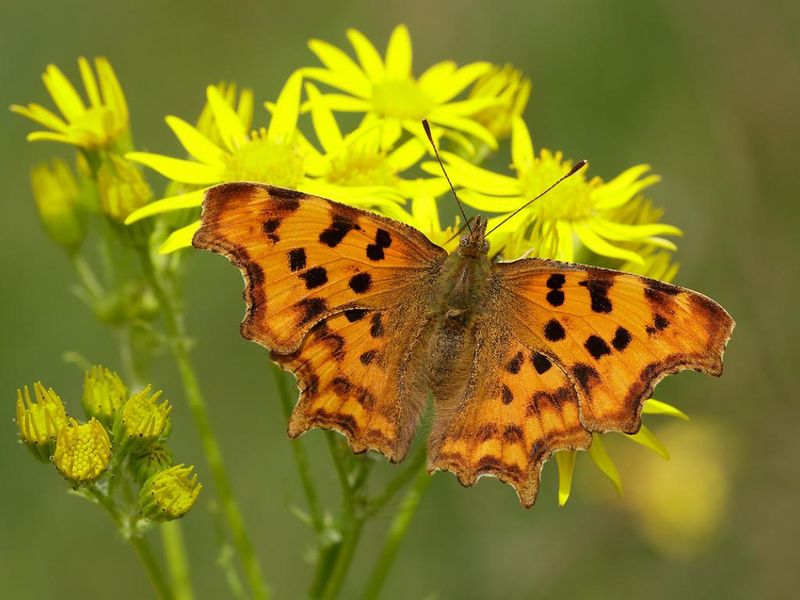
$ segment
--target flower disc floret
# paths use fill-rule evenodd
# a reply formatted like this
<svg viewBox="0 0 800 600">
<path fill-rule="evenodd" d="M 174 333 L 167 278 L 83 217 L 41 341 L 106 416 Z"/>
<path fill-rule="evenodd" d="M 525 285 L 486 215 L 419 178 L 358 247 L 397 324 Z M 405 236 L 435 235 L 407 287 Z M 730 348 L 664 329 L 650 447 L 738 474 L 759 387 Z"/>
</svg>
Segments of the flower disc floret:
<svg viewBox="0 0 800 600">
<path fill-rule="evenodd" d="M 202 484 L 198 480 L 197 475 L 193 473 L 193 466 L 177 465 L 158 472 L 149 478 L 142 488 L 139 497 L 140 507 L 145 517 L 154 521 L 168 521 L 183 517 L 194 505 L 202 488 Z"/>
<path fill-rule="evenodd" d="M 98 420 L 92 418 L 88 423 L 80 424 L 73 419 L 64 427 L 60 431 L 57 438 L 53 460 L 56 467 L 61 474 L 75 485 L 86 485 L 96 480 L 107 468 L 111 458 L 111 441 L 106 430 Z"/>
<path fill-rule="evenodd" d="M 151 386 L 149 386 L 131 396 L 123 406 L 119 414 L 117 430 L 117 436 L 122 444 L 132 444 L 138 447 L 144 447 L 156 441 L 168 432 L 169 416 L 172 407 L 167 400 L 159 404 L 157 401 L 161 395 L 161 391 L 150 394 Z"/>
</svg>

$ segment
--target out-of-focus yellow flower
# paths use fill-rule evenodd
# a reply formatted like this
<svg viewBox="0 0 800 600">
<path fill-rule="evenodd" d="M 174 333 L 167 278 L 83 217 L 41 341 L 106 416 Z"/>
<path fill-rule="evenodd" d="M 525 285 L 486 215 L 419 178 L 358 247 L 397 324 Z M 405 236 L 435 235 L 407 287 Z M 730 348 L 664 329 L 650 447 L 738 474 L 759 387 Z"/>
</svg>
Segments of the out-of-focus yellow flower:
<svg viewBox="0 0 800 600">
<path fill-rule="evenodd" d="M 655 175 L 644 176 L 650 168 L 645 164 L 627 170 L 609 182 L 603 182 L 598 176 L 588 180 L 582 169 L 528 207 L 489 237 L 493 252 L 501 250 L 504 257 L 515 258 L 531 250 L 534 256 L 574 261 L 576 250 L 582 246 L 600 256 L 643 264 L 644 260 L 637 251 L 623 247 L 626 242 L 675 249 L 675 244 L 659 236 L 681 234 L 680 230 L 671 225 L 656 223 L 635 225 L 614 220 L 619 208 L 637 197 L 642 190 L 658 181 Z M 465 203 L 481 211 L 502 214 L 489 220 L 488 230 L 550 186 L 570 169 L 574 163 L 565 160 L 560 152 L 553 153 L 543 148 L 536 157 L 527 126 L 520 118 L 513 118 L 512 161 L 517 176 L 511 177 L 481 168 L 454 154 L 443 153 L 453 183 L 464 187 L 459 196 Z M 422 168 L 432 173 L 440 169 L 435 163 L 425 163 Z"/>
<path fill-rule="evenodd" d="M 128 392 L 126 387 L 118 374 L 104 367 L 98 365 L 85 372 L 82 401 L 83 407 L 87 416 L 96 418 L 107 427 L 112 427 L 115 419 L 116 414 L 125 402 Z"/>
<path fill-rule="evenodd" d="M 513 118 L 521 116 L 527 105 L 531 90 L 531 81 L 520 71 L 510 65 L 499 66 L 493 65 L 489 71 L 479 78 L 469 92 L 469 98 L 495 98 L 500 100 L 500 104 L 489 106 L 474 114 L 472 118 L 486 127 L 498 141 L 511 134 Z"/>
<path fill-rule="evenodd" d="M 164 442 L 156 442 L 143 449 L 133 452 L 129 458 L 129 466 L 135 480 L 143 485 L 152 475 L 167 468 L 172 465 L 172 453 Z"/>
<path fill-rule="evenodd" d="M 343 135 L 330 109 L 322 100 L 320 93 L 314 85 L 307 84 L 306 89 L 310 100 L 311 114 L 315 132 L 324 152 L 320 153 L 314 148 L 310 149 L 307 161 L 309 176 L 315 177 L 305 185 L 306 189 L 318 195 L 353 205 L 376 210 L 390 216 L 396 216 L 399 205 L 409 198 L 436 196 L 448 188 L 443 178 L 407 179 L 402 174 L 416 164 L 426 151 L 413 138 L 398 145 L 399 137 L 386 137 L 382 123 L 362 125 L 348 135 Z"/>
<path fill-rule="evenodd" d="M 328 106 L 335 111 L 366 113 L 366 123 L 382 120 L 388 137 L 399 137 L 400 130 L 404 129 L 416 137 L 424 149 L 428 144 L 420 125 L 422 118 L 430 121 L 437 136 L 444 133 L 470 150 L 474 149 L 467 135 L 476 138 L 493 149 L 497 147 L 496 141 L 488 129 L 472 117 L 481 110 L 500 104 L 503 100 L 486 96 L 457 100 L 455 99 L 490 68 L 490 63 L 476 62 L 459 68 L 451 61 L 436 63 L 415 79 L 412 70 L 412 46 L 408 30 L 405 25 L 398 25 L 391 34 L 384 59 L 373 45 L 361 32 L 350 28 L 346 34 L 354 49 L 358 63 L 337 47 L 320 40 L 311 40 L 308 46 L 325 66 L 302 69 L 302 75 L 340 90 L 345 93 L 325 93 L 324 98 Z"/>
<path fill-rule="evenodd" d="M 22 390 L 17 389 L 16 420 L 21 441 L 27 446 L 36 457 L 44 462 L 48 461 L 54 450 L 56 438 L 59 432 L 68 423 L 65 408 L 59 396 L 51 389 L 46 389 L 39 381 L 32 385 L 36 401 L 32 400 L 27 386 Z"/>
<path fill-rule="evenodd" d="M 672 558 L 687 559 L 701 551 L 720 526 L 724 518 L 726 501 L 729 491 L 729 481 L 723 465 L 725 445 L 720 433 L 715 427 L 696 422 L 692 427 L 667 426 L 659 433 L 673 448 L 670 463 L 654 465 L 648 454 L 633 454 L 625 457 L 625 469 L 638 484 L 629 489 L 623 500 L 638 518 L 644 537 L 660 552 Z"/>
<path fill-rule="evenodd" d="M 86 231 L 86 220 L 81 208 L 79 198 L 81 191 L 73 172 L 63 159 L 55 159 L 49 164 L 39 164 L 31 170 L 31 185 L 41 223 L 51 240 L 69 251 L 75 251 L 84 239 Z"/>
<path fill-rule="evenodd" d="M 207 98 L 222 145 L 213 142 L 196 127 L 175 116 L 167 116 L 166 122 L 194 160 L 184 160 L 146 152 L 133 152 L 126 155 L 128 159 L 152 168 L 171 180 L 200 188 L 193 191 L 155 201 L 131 213 L 126 220 L 127 224 L 164 212 L 196 207 L 201 204 L 205 189 L 213 185 L 229 181 L 254 181 L 287 188 L 303 190 L 306 180 L 306 157 L 310 144 L 296 128 L 299 110 L 302 78 L 297 72 L 288 79 L 274 107 L 269 127 L 250 133 L 244 121 L 250 119 L 248 109 L 237 113 L 215 85 L 207 87 Z M 161 247 L 160 252 L 170 252 L 191 245 L 191 238 L 199 227 L 199 220 L 172 233 Z"/>
<path fill-rule="evenodd" d="M 168 521 L 183 517 L 194 505 L 202 488 L 192 466 L 177 465 L 153 474 L 143 486 L 140 492 L 139 499 L 140 507 L 144 516 L 152 521 Z"/>
<path fill-rule="evenodd" d="M 114 155 L 109 155 L 101 164 L 97 177 L 100 201 L 103 212 L 114 221 L 123 222 L 132 212 L 148 203 L 152 198 L 152 192 L 138 167 L 121 157 Z"/>
<path fill-rule="evenodd" d="M 222 82 L 214 86 L 226 103 L 234 110 L 245 131 L 251 131 L 253 123 L 254 97 L 251 89 L 243 88 L 238 92 L 236 83 L 231 82 Z M 211 103 L 207 101 L 202 109 L 195 126 L 197 130 L 215 145 L 222 147 L 225 143 L 216 122 L 215 115 Z"/>
<path fill-rule="evenodd" d="M 107 468 L 111 458 L 111 442 L 107 432 L 100 422 L 93 418 L 88 423 L 80 424 L 75 419 L 70 419 L 69 423 L 59 431 L 57 438 L 53 460 L 56 467 L 61 474 L 75 485 L 86 485 L 96 480 Z"/>
<path fill-rule="evenodd" d="M 88 101 L 88 106 L 60 69 L 54 65 L 49 65 L 42 76 L 45 86 L 62 116 L 57 115 L 39 104 L 31 103 L 26 106 L 12 105 L 11 110 L 45 127 L 49 131 L 35 131 L 27 136 L 28 141 L 48 140 L 70 144 L 88 150 L 94 150 L 116 146 L 123 151 L 129 149 L 129 114 L 126 100 L 115 73 L 108 60 L 102 57 L 95 58 L 96 77 L 88 60 L 81 56 L 78 62 L 83 83 Z"/>
<path fill-rule="evenodd" d="M 124 446 L 130 445 L 134 448 L 141 449 L 157 441 L 168 434 L 169 416 L 172 407 L 167 400 L 158 405 L 157 401 L 161 395 L 161 391 L 150 394 L 151 386 L 147 385 L 142 391 L 132 395 L 124 405 L 119 413 L 115 427 L 115 438 Z"/>
</svg>

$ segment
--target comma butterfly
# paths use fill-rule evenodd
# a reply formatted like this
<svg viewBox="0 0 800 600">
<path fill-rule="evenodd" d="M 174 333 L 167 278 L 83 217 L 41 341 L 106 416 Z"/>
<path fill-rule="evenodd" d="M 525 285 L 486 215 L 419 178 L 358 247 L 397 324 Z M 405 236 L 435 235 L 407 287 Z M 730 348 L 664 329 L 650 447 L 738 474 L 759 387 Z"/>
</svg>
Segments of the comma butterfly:
<svg viewBox="0 0 800 600">
<path fill-rule="evenodd" d="M 497 263 L 487 257 L 486 221 L 478 218 L 452 254 L 429 240 L 420 231 L 394 220 L 319 197 L 256 183 L 228 183 L 209 189 L 203 202 L 202 223 L 192 245 L 226 255 L 244 274 L 247 311 L 241 326 L 242 335 L 270 349 L 273 360 L 296 375 L 301 395 L 289 421 L 288 434 L 294 438 L 313 427 L 337 430 L 346 436 L 354 453 L 375 450 L 397 463 L 405 458 L 430 391 L 435 411 L 429 441 L 429 470 L 451 470 L 463 485 L 472 485 L 480 475 L 491 474 L 514 487 L 524 507 L 534 505 L 543 463 L 556 450 L 589 448 L 592 432 L 637 432 L 643 403 L 663 376 L 688 368 L 718 376 L 722 373 L 722 355 L 735 323 L 720 305 L 700 293 L 640 276 L 602 268 L 533 258 Z"/>
</svg>

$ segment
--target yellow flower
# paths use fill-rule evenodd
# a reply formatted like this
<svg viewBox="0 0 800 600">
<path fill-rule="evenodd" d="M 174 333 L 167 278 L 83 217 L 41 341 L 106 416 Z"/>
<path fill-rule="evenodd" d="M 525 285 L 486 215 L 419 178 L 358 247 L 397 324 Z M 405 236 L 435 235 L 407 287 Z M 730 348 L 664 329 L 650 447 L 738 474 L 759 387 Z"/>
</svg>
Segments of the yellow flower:
<svg viewBox="0 0 800 600">
<path fill-rule="evenodd" d="M 157 401 L 161 395 L 161 391 L 150 394 L 151 386 L 147 385 L 144 389 L 130 397 L 121 410 L 115 426 L 115 438 L 122 444 L 131 444 L 136 448 L 144 448 L 169 434 L 169 416 L 172 407 L 167 400 L 158 405 Z"/>
<path fill-rule="evenodd" d="M 118 374 L 104 367 L 98 365 L 85 372 L 82 402 L 85 413 L 89 416 L 96 418 L 108 427 L 113 426 L 116 414 L 125 402 L 128 392 L 126 387 Z"/>
<path fill-rule="evenodd" d="M 193 466 L 176 465 L 158 472 L 150 477 L 141 489 L 139 497 L 140 507 L 144 516 L 152 521 L 168 521 L 183 517 L 194 505 L 202 488 L 202 484 L 198 482 L 198 476 L 192 473 Z"/>
<path fill-rule="evenodd" d="M 592 433 L 593 440 L 588 453 L 597 468 L 606 475 L 614 486 L 618 493 L 622 494 L 622 484 L 618 468 L 606 450 L 600 434 Z M 560 451 L 555 454 L 559 476 L 559 484 L 558 497 L 559 505 L 563 506 L 567 501 L 570 495 L 577 455 L 576 451 Z M 667 461 L 670 456 L 665 446 L 646 425 L 642 424 L 640 430 L 635 434 L 622 434 L 627 438 L 651 450 Z M 688 420 L 688 416 L 682 411 L 667 403 L 652 398 L 646 400 L 642 408 L 642 415 L 662 415 L 669 416 L 683 420 Z"/>
<path fill-rule="evenodd" d="M 55 447 L 55 441 L 59 432 L 67 423 L 67 416 L 63 403 L 53 389 L 46 389 L 39 381 L 32 385 L 36 401 L 32 401 L 28 387 L 24 386 L 24 391 L 17 389 L 16 420 L 21 441 L 26 445 L 37 458 L 43 461 L 48 461 Z"/>
<path fill-rule="evenodd" d="M 100 422 L 93 418 L 88 423 L 80 424 L 72 418 L 67 425 L 61 429 L 58 435 L 53 459 L 56 467 L 61 474 L 75 485 L 85 485 L 94 481 L 107 469 L 111 456 L 111 442 L 107 432 Z"/>
<path fill-rule="evenodd" d="M 658 181 L 655 175 L 645 175 L 650 167 L 640 164 L 625 171 L 609 182 L 604 182 L 598 177 L 587 179 L 582 169 L 521 212 L 489 238 L 494 252 L 501 249 L 504 257 L 513 258 L 530 251 L 536 256 L 574 262 L 577 249 L 583 248 L 600 256 L 643 264 L 644 260 L 639 253 L 621 244 L 632 243 L 675 249 L 675 245 L 660 235 L 680 235 L 681 231 L 674 226 L 658 223 L 634 225 L 621 222 L 614 217 L 620 208 L 637 197 L 642 190 Z M 553 153 L 543 148 L 536 157 L 527 127 L 519 117 L 513 119 L 512 144 L 512 161 L 516 177 L 499 174 L 477 166 L 451 153 L 445 153 L 448 171 L 454 183 L 463 187 L 460 196 L 465 203 L 481 211 L 502 214 L 489 220 L 488 231 L 568 172 L 573 163 L 565 160 L 560 152 Z M 429 172 L 435 172 L 439 165 L 427 163 L 422 167 Z"/>
<path fill-rule="evenodd" d="M 28 141 L 48 140 L 66 143 L 88 150 L 95 150 L 116 145 L 121 150 L 127 149 L 130 143 L 129 134 L 129 114 L 125 97 L 112 67 L 108 60 L 102 57 L 95 58 L 95 75 L 88 60 L 81 56 L 78 62 L 81 76 L 88 101 L 88 106 L 60 69 L 54 65 L 49 65 L 42 76 L 45 86 L 62 116 L 57 115 L 39 104 L 33 103 L 26 106 L 12 105 L 11 110 L 45 127 L 49 131 L 35 131 L 27 136 Z"/>
<path fill-rule="evenodd" d="M 50 239 L 60 246 L 70 251 L 76 250 L 84 239 L 86 231 L 86 220 L 81 208 L 79 200 L 81 193 L 77 180 L 68 165 L 62 159 L 55 159 L 49 164 L 40 164 L 31 170 L 31 182 L 33 193 L 41 223 Z"/>
<path fill-rule="evenodd" d="M 486 107 L 473 115 L 473 119 L 486 127 L 498 141 L 510 135 L 514 117 L 520 117 L 526 108 L 531 93 L 531 81 L 511 65 L 499 66 L 493 65 L 490 70 L 477 80 L 469 93 L 468 98 L 497 98 L 502 102 L 498 105 Z"/>
<path fill-rule="evenodd" d="M 343 135 L 330 108 L 322 100 L 319 90 L 310 83 L 306 87 L 310 103 L 312 120 L 315 132 L 324 152 L 320 153 L 310 146 L 307 161 L 307 172 L 314 179 L 306 183 L 305 189 L 317 195 L 353 205 L 376 210 L 390 216 L 397 216 L 400 204 L 406 199 L 440 194 L 448 188 L 446 182 L 442 178 L 410 179 L 403 177 L 403 173 L 416 164 L 426 152 L 414 138 L 399 144 L 401 132 L 395 132 L 396 136 L 387 136 L 382 123 L 363 124 L 350 134 Z"/>
<path fill-rule="evenodd" d="M 243 88 L 239 93 L 237 102 L 237 87 L 235 83 L 222 82 L 214 86 L 226 103 L 235 110 L 237 117 L 246 131 L 252 130 L 254 102 L 253 91 L 248 88 Z M 224 141 L 217 126 L 214 111 L 210 103 L 206 101 L 196 123 L 196 129 L 217 146 L 224 146 Z"/>
<path fill-rule="evenodd" d="M 208 103 L 213 114 L 215 127 L 222 141 L 221 145 L 211 140 L 196 127 L 175 116 L 168 116 L 165 121 L 194 160 L 184 160 L 146 152 L 127 153 L 126 158 L 152 168 L 173 181 L 200 187 L 192 191 L 153 202 L 130 214 L 126 220 L 128 224 L 159 213 L 200 206 L 205 189 L 216 184 L 229 181 L 255 181 L 292 189 L 303 189 L 303 184 L 307 181 L 305 159 L 310 145 L 296 129 L 300 100 L 302 77 L 296 73 L 289 78 L 280 94 L 271 117 L 269 128 L 247 133 L 247 111 L 236 112 L 216 86 L 207 87 Z M 200 224 L 198 220 L 170 234 L 160 252 L 169 252 L 191 245 L 191 239 Z"/>
<path fill-rule="evenodd" d="M 416 137 L 423 148 L 427 148 L 427 141 L 419 124 L 425 117 L 434 127 L 434 131 L 443 132 L 470 150 L 475 150 L 466 134 L 478 139 L 492 148 L 497 148 L 496 140 L 487 129 L 473 118 L 477 112 L 502 102 L 495 97 L 478 97 L 461 100 L 455 99 L 490 68 L 490 63 L 476 62 L 459 68 L 451 61 L 436 63 L 415 79 L 412 70 L 412 47 L 408 30 L 405 25 L 398 25 L 391 34 L 384 59 L 362 32 L 350 28 L 346 34 L 354 49 L 358 63 L 337 47 L 320 40 L 311 40 L 308 46 L 325 66 L 302 69 L 303 75 L 345 92 L 324 94 L 325 101 L 331 109 L 338 111 L 366 113 L 366 122 L 384 121 L 388 136 L 397 137 L 403 128 Z"/>
</svg>

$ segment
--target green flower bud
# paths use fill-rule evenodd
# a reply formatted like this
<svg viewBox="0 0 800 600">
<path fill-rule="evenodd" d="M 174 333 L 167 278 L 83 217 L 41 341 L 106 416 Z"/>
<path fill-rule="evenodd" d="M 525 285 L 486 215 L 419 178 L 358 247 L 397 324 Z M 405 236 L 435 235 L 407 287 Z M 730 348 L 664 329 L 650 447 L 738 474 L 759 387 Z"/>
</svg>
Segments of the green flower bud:
<svg viewBox="0 0 800 600">
<path fill-rule="evenodd" d="M 116 155 L 107 155 L 107 157 L 98 170 L 98 185 L 102 210 L 112 220 L 122 223 L 131 212 L 151 201 L 152 193 L 139 168 L 132 163 Z"/>
<path fill-rule="evenodd" d="M 96 418 L 108 428 L 112 427 L 115 419 L 115 415 L 124 403 L 128 393 L 124 384 L 118 374 L 104 367 L 97 365 L 85 373 L 82 403 L 87 416 Z"/>
<path fill-rule="evenodd" d="M 80 424 L 72 418 L 58 433 L 53 460 L 58 471 L 76 486 L 89 484 L 96 480 L 108 467 L 111 457 L 111 441 L 107 432 L 99 421 L 93 418 L 88 423 Z"/>
<path fill-rule="evenodd" d="M 44 462 L 49 461 L 55 447 L 56 438 L 60 430 L 67 425 L 67 418 L 65 408 L 59 396 L 51 389 L 45 389 L 41 382 L 36 382 L 33 386 L 36 402 L 32 401 L 28 387 L 24 386 L 24 391 L 17 389 L 16 420 L 21 441 L 25 444 L 38 459 Z"/>
<path fill-rule="evenodd" d="M 147 518 L 154 521 L 167 521 L 183 517 L 192 507 L 195 503 L 202 487 L 198 480 L 197 475 L 192 473 L 194 466 L 177 465 L 158 472 L 149 478 L 140 491 L 139 502 L 143 515 Z"/>
<path fill-rule="evenodd" d="M 162 442 L 156 442 L 141 450 L 134 452 L 129 459 L 129 465 L 130 471 L 134 478 L 138 483 L 143 484 L 152 476 L 158 472 L 168 468 L 172 465 L 172 454 L 168 447 Z"/>
<path fill-rule="evenodd" d="M 86 229 L 86 221 L 79 206 L 81 191 L 74 175 L 66 163 L 59 158 L 48 164 L 41 164 L 31 169 L 31 185 L 40 220 L 48 236 L 54 242 L 65 249 L 74 250 L 78 248 L 85 237 Z"/>
</svg>

